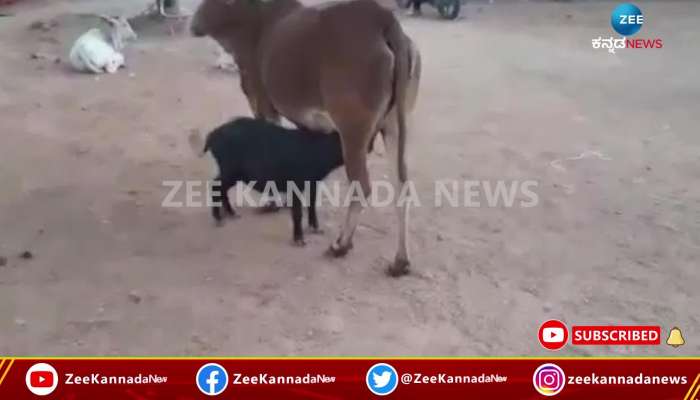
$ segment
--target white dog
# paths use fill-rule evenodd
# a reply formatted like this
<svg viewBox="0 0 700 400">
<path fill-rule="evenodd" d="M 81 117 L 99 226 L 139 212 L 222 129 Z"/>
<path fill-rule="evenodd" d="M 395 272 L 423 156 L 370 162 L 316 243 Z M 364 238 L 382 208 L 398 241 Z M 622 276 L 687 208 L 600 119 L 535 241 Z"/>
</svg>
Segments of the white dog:
<svg viewBox="0 0 700 400">
<path fill-rule="evenodd" d="M 107 16 L 100 15 L 99 17 L 108 22 L 110 26 L 109 35 L 97 28 L 91 29 L 80 36 L 76 41 L 71 49 L 69 57 L 71 65 L 78 71 L 97 73 L 115 73 L 125 62 L 124 55 L 120 52 L 127 41 L 136 39 L 137 35 L 132 29 L 129 23 L 125 17 L 112 18 Z"/>
</svg>

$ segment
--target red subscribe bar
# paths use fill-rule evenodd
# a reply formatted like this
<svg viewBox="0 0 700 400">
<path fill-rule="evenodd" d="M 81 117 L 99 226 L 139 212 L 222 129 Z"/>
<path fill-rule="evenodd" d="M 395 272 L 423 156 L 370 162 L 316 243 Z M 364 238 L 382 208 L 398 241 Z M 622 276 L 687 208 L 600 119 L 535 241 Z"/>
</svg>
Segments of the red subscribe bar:
<svg viewBox="0 0 700 400">
<path fill-rule="evenodd" d="M 661 326 L 572 326 L 572 345 L 660 345 L 661 337 Z"/>
</svg>

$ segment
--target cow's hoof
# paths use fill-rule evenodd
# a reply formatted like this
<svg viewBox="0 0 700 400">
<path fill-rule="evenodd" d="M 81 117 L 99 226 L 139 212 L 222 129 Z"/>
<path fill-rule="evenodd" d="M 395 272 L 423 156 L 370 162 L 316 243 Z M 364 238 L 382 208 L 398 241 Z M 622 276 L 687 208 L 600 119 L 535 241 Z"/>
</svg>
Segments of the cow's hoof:
<svg viewBox="0 0 700 400">
<path fill-rule="evenodd" d="M 323 229 L 318 227 L 310 227 L 309 232 L 309 233 L 313 234 L 322 235 L 325 233 Z"/>
<path fill-rule="evenodd" d="M 293 245 L 296 247 L 305 247 L 306 245 L 306 241 L 305 243 L 304 239 L 294 239 L 293 241 Z"/>
<path fill-rule="evenodd" d="M 389 266 L 386 271 L 389 276 L 394 277 L 400 277 L 406 275 L 410 272 L 410 262 L 405 259 L 396 257 L 394 263 Z"/>
<path fill-rule="evenodd" d="M 327 255 L 334 258 L 338 258 L 346 256 L 353 247 L 352 242 L 345 246 L 341 246 L 337 241 L 330 246 L 326 252 Z"/>
</svg>

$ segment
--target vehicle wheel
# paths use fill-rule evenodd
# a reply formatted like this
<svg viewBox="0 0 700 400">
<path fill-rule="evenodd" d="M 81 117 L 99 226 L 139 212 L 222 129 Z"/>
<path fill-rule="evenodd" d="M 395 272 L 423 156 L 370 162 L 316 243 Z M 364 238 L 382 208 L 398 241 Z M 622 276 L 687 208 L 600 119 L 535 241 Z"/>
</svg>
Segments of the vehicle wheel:
<svg viewBox="0 0 700 400">
<path fill-rule="evenodd" d="M 397 6 L 401 9 L 405 9 L 409 8 L 411 4 L 411 0 L 396 0 L 396 2 Z"/>
<path fill-rule="evenodd" d="M 443 18 L 453 20 L 457 18 L 460 12 L 461 4 L 461 0 L 443 0 L 438 3 L 437 9 L 439 13 Z"/>
</svg>

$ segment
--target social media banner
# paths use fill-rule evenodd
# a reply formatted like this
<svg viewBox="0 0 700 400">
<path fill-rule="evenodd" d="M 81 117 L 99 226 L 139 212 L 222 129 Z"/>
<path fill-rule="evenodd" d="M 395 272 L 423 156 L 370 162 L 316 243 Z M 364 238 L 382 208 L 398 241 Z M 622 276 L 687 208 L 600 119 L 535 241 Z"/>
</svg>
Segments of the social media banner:
<svg viewBox="0 0 700 400">
<path fill-rule="evenodd" d="M 174 359 L 126 358 L 92 358 L 0 359 L 0 399 L 99 399 L 181 400 L 213 398 L 234 399 L 359 399 L 385 398 L 406 399 L 535 399 L 549 397 L 568 399 L 618 399 L 622 398 L 700 400 L 700 358 L 464 358 L 432 359 L 428 358 L 374 359 L 344 358 L 215 359 L 193 358 Z"/>
</svg>

